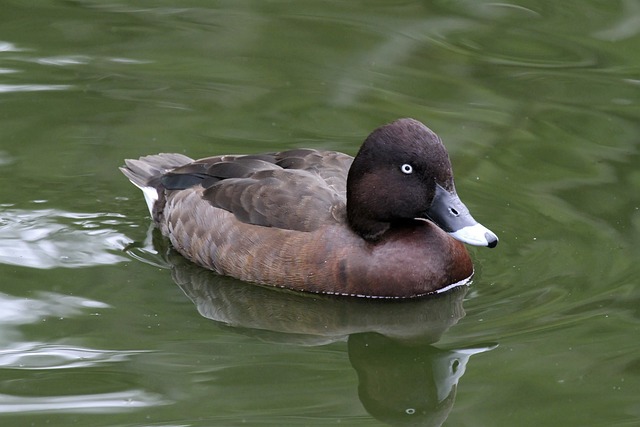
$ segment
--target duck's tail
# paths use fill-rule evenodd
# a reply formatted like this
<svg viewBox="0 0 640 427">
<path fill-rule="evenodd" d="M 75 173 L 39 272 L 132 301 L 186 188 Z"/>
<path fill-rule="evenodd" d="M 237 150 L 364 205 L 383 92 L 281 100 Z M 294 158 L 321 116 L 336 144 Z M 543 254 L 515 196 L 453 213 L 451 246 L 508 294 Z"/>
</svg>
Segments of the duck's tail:
<svg viewBox="0 0 640 427">
<path fill-rule="evenodd" d="M 164 174 L 177 167 L 193 162 L 193 159 L 181 154 L 175 153 L 163 153 L 159 154 L 145 156 L 138 159 L 125 159 L 125 166 L 120 168 L 123 174 L 137 187 L 141 189 L 144 195 L 147 206 L 152 217 L 154 216 L 154 206 L 159 197 L 158 189 L 161 185 L 161 179 Z"/>
</svg>

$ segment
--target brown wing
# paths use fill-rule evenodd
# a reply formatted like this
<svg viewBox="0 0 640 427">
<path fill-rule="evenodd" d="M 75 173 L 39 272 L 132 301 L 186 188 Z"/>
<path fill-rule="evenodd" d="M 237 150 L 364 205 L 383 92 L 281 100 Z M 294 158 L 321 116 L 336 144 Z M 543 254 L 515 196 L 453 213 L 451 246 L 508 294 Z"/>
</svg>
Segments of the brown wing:
<svg viewBox="0 0 640 427">
<path fill-rule="evenodd" d="M 202 198 L 217 208 L 224 209 L 234 214 L 238 220 L 257 225 L 304 231 L 312 231 L 326 224 L 344 220 L 346 197 L 346 177 L 352 158 L 340 153 L 311 150 L 291 150 L 285 152 L 255 156 L 220 156 L 201 159 L 173 171 L 163 177 L 163 183 L 167 189 L 179 189 L 199 184 L 205 188 Z"/>
<path fill-rule="evenodd" d="M 342 153 L 331 151 L 323 151 L 308 149 L 300 149 L 282 152 L 275 154 L 277 164 L 286 169 L 293 169 L 302 170 L 318 176 L 325 181 L 326 185 L 333 189 L 340 194 L 346 199 L 346 181 L 349 169 L 353 161 L 353 157 Z"/>
</svg>

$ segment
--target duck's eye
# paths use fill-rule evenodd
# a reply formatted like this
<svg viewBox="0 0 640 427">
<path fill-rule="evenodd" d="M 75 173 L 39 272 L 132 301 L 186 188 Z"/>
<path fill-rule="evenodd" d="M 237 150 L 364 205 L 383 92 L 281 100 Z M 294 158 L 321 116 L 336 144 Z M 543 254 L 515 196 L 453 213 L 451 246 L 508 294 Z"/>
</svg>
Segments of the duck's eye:
<svg viewBox="0 0 640 427">
<path fill-rule="evenodd" d="M 413 167 L 409 164 L 403 164 L 400 169 L 405 174 L 411 174 L 413 171 Z"/>
</svg>

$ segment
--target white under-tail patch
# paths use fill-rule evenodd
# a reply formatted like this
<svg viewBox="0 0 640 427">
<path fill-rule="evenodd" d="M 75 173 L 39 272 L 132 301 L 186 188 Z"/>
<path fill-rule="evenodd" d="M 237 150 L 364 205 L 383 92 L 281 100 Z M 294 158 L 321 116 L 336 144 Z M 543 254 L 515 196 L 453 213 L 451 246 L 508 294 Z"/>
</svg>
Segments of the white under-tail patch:
<svg viewBox="0 0 640 427">
<path fill-rule="evenodd" d="M 155 204 L 159 198 L 158 192 L 154 187 L 148 186 L 142 186 L 138 184 L 132 180 L 130 180 L 135 186 L 142 190 L 147 206 L 151 216 L 153 217 L 153 209 Z"/>
<path fill-rule="evenodd" d="M 141 189 L 144 195 L 145 201 L 149 210 L 151 216 L 153 217 L 153 209 L 159 197 L 158 193 L 156 189 L 152 187 L 141 187 Z"/>
<path fill-rule="evenodd" d="M 138 159 L 125 159 L 126 166 L 120 168 L 124 175 L 137 187 L 142 190 L 148 209 L 153 218 L 154 207 L 159 198 L 158 190 L 149 184 L 153 182 L 159 183 L 162 176 L 169 171 L 183 165 L 193 162 L 193 159 L 178 153 L 163 153 L 154 155 L 144 156 Z"/>
</svg>

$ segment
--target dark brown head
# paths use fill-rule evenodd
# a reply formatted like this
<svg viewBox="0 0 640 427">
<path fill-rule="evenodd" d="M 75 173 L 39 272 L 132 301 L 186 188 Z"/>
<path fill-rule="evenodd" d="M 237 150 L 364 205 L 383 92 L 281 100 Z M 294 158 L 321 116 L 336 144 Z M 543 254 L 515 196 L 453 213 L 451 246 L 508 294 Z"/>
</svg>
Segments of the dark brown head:
<svg viewBox="0 0 640 427">
<path fill-rule="evenodd" d="M 497 236 L 473 219 L 456 194 L 450 160 L 446 149 L 437 135 L 416 119 L 403 118 L 376 129 L 367 137 L 355 158 L 348 174 L 347 187 L 347 216 L 351 228 L 367 240 L 376 240 L 396 224 L 404 224 L 417 220 L 430 220 L 459 240 L 470 244 L 494 247 L 497 243 Z"/>
</svg>

